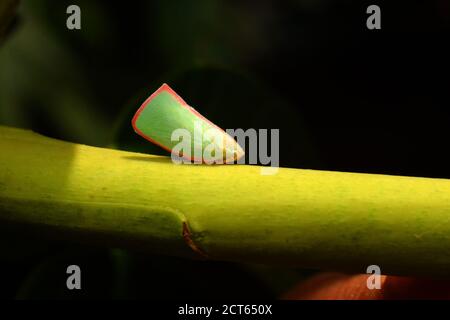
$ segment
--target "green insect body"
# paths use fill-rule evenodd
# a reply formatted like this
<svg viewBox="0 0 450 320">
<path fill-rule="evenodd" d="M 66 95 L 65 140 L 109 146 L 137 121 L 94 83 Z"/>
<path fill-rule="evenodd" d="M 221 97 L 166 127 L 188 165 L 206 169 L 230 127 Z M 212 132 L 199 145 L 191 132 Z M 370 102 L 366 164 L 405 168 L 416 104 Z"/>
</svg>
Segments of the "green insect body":
<svg viewBox="0 0 450 320">
<path fill-rule="evenodd" d="M 147 140 L 160 146 L 170 152 L 178 159 L 182 158 L 195 163 L 233 163 L 243 157 L 244 151 L 234 139 L 228 134 L 203 116 L 190 106 L 170 88 L 167 84 L 163 84 L 160 88 L 147 99 L 138 110 L 133 118 L 132 123 L 135 132 Z"/>
</svg>

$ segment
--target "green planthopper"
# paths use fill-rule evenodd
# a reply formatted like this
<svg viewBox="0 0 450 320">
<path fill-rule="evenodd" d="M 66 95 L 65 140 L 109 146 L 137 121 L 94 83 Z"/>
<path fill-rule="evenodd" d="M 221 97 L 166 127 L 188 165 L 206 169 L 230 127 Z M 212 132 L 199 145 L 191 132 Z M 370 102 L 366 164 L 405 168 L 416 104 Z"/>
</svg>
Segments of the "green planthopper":
<svg viewBox="0 0 450 320">
<path fill-rule="evenodd" d="M 196 163 L 219 164 L 224 163 L 228 164 L 233 163 L 244 156 L 244 151 L 236 141 L 230 135 L 207 119 L 189 105 L 166 84 L 163 84 L 160 88 L 149 97 L 137 111 L 132 120 L 132 125 L 136 133 L 149 141 L 158 145 L 171 153 L 174 162 L 192 162 Z"/>
</svg>

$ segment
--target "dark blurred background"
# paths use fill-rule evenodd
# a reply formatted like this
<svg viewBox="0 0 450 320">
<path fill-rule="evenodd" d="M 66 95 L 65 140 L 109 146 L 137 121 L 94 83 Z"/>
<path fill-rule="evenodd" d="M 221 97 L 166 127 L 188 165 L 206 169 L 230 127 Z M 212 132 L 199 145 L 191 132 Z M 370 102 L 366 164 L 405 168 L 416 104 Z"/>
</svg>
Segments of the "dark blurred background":
<svg viewBox="0 0 450 320">
<path fill-rule="evenodd" d="M 131 116 L 150 93 L 166 82 L 190 104 L 222 128 L 280 128 L 280 164 L 284 167 L 450 178 L 449 154 L 450 121 L 449 68 L 450 4 L 448 0 L 400 1 L 302 0 L 271 1 L 165 0 L 116 2 L 96 0 L 64 1 L 24 0 L 0 48 L 0 124 L 28 128 L 52 137 L 85 144 L 160 154 L 166 153 L 134 134 L 130 124 Z M 173 297 L 274 297 L 308 275 L 313 271 L 215 262 L 199 262 L 167 257 L 158 257 L 115 249 L 95 248 L 54 242 L 11 240 L 15 235 L 2 235 L 0 266 L 0 297 L 11 298 Z M 82 268 L 84 289 L 74 294 L 65 289 L 65 269 L 68 264 L 78 264 Z M 82 29 L 70 31 L 66 27 L 66 9 L 71 3 L 81 6 Z M 381 6 L 381 30 L 368 30 L 366 9 L 371 3 Z"/>
</svg>

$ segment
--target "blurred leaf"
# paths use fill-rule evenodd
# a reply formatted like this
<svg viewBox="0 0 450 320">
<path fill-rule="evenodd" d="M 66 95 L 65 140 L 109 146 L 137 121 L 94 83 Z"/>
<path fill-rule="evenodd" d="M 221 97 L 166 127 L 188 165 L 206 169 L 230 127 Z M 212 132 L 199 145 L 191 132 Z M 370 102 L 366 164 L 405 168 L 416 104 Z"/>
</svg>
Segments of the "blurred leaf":
<svg viewBox="0 0 450 320">
<path fill-rule="evenodd" d="M 16 12 L 19 2 L 19 0 L 2 0 L 0 3 L 0 42 L 1 42 L 7 31 L 16 14 Z"/>
<path fill-rule="evenodd" d="M 92 89 L 86 82 L 87 75 L 83 73 L 83 69 L 74 51 L 58 40 L 57 33 L 46 26 L 46 17 L 41 15 L 40 10 L 35 10 L 33 6 L 37 6 L 36 2 L 25 2 L 21 7 L 23 22 L 14 35 L 0 50 L 0 124 L 29 128 L 47 135 L 75 142 L 87 143 L 93 145 L 104 145 L 109 137 L 107 117 L 98 110 Z M 62 20 L 61 29 L 68 31 Z"/>
<path fill-rule="evenodd" d="M 16 298 L 21 299 L 74 299 L 111 298 L 111 288 L 114 281 L 112 269 L 114 267 L 107 250 L 100 250 L 84 247 L 68 247 L 64 252 L 42 259 L 27 276 L 18 290 Z M 80 267 L 81 271 L 81 290 L 68 290 L 66 283 L 67 279 L 70 275 L 66 273 L 67 267 L 71 265 L 76 265 Z"/>
</svg>

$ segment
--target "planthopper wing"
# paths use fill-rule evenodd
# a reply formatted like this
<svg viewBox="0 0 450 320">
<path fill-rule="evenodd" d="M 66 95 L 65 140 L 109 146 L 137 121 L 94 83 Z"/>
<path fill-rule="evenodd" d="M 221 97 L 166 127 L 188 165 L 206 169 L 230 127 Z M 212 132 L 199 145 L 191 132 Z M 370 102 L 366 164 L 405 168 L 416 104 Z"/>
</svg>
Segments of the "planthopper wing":
<svg viewBox="0 0 450 320">
<path fill-rule="evenodd" d="M 232 163 L 243 156 L 244 152 L 237 142 L 228 134 L 203 116 L 190 106 L 166 84 L 164 84 L 146 100 L 138 110 L 133 118 L 132 123 L 135 132 L 149 141 L 158 145 L 172 153 L 173 157 L 181 158 L 198 163 Z"/>
</svg>

